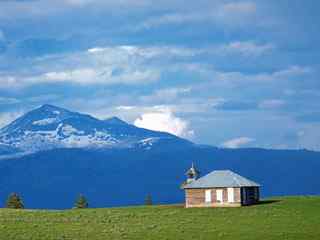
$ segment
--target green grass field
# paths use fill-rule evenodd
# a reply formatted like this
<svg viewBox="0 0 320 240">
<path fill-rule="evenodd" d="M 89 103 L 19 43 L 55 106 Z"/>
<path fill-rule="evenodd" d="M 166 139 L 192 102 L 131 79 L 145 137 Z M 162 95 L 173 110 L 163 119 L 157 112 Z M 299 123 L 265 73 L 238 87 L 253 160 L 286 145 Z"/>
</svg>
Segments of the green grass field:
<svg viewBox="0 0 320 240">
<path fill-rule="evenodd" d="M 6 240 L 15 239 L 39 239 L 44 240 L 53 239 L 57 240 L 64 239 L 87 239 L 91 240 L 100 239 L 181 239 L 185 240 L 190 239 L 237 239 L 259 239 L 263 240 L 272 239 L 320 239 L 320 197 L 307 197 L 290 197 L 275 199 L 279 201 L 269 202 L 255 206 L 236 208 L 214 208 L 185 209 L 180 206 L 158 206 L 76 210 L 57 211 L 25 210 L 18 210 L 0 209 L 0 239 Z"/>
</svg>

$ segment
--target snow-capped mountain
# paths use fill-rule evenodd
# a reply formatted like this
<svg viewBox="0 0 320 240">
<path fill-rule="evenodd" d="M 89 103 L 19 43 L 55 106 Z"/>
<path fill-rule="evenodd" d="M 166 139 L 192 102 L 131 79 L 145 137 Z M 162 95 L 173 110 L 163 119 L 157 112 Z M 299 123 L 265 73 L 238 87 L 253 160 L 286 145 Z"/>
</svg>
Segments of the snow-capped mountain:
<svg viewBox="0 0 320 240">
<path fill-rule="evenodd" d="M 0 130 L 0 146 L 7 151 L 14 149 L 17 151 L 28 153 L 57 148 L 108 148 L 112 147 L 123 148 L 127 148 L 138 147 L 148 149 L 155 145 L 157 142 L 170 141 L 175 141 L 189 143 L 189 142 L 168 133 L 153 131 L 136 127 L 123 121 L 116 117 L 105 120 L 100 120 L 89 115 L 69 111 L 65 109 L 50 105 L 44 105 L 39 108 L 32 110 Z"/>
</svg>

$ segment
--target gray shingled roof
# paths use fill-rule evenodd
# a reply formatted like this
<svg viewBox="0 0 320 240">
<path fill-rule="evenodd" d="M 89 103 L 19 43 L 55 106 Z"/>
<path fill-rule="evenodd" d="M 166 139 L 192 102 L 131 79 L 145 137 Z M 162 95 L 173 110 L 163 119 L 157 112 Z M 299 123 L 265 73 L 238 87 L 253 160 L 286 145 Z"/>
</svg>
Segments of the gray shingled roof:
<svg viewBox="0 0 320 240">
<path fill-rule="evenodd" d="M 258 183 L 254 182 L 243 177 L 229 170 L 216 170 L 184 186 L 185 189 L 200 188 L 207 188 L 228 187 L 256 187 L 260 186 Z"/>
</svg>

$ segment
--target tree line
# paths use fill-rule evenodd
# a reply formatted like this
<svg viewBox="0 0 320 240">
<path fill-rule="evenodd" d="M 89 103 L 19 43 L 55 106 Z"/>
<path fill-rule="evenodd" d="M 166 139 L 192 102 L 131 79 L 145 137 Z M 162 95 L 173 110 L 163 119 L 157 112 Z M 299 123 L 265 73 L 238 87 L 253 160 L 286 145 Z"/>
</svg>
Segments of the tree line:
<svg viewBox="0 0 320 240">
<path fill-rule="evenodd" d="M 16 193 L 11 193 L 8 197 L 6 202 L 5 204 L 5 208 L 16 209 L 24 209 L 25 207 L 22 198 Z M 81 194 L 80 193 L 78 197 L 75 201 L 73 209 L 81 209 L 88 208 L 89 206 L 88 202 L 85 196 Z M 153 205 L 151 194 L 147 194 L 145 198 L 145 205 Z"/>
</svg>

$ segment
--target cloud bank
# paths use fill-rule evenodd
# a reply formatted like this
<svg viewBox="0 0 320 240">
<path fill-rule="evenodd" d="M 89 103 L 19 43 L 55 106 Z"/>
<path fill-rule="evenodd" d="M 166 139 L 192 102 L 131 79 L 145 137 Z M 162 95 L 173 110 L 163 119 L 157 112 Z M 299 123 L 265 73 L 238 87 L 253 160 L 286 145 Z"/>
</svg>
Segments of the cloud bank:
<svg viewBox="0 0 320 240">
<path fill-rule="evenodd" d="M 167 110 L 162 110 L 158 112 L 145 113 L 135 120 L 134 123 L 135 126 L 152 130 L 166 132 L 173 134 L 177 136 L 186 138 L 190 138 L 193 136 L 194 132 L 195 131 L 191 130 L 188 122 L 180 118 L 175 116 L 169 109 L 165 109 Z"/>
</svg>

